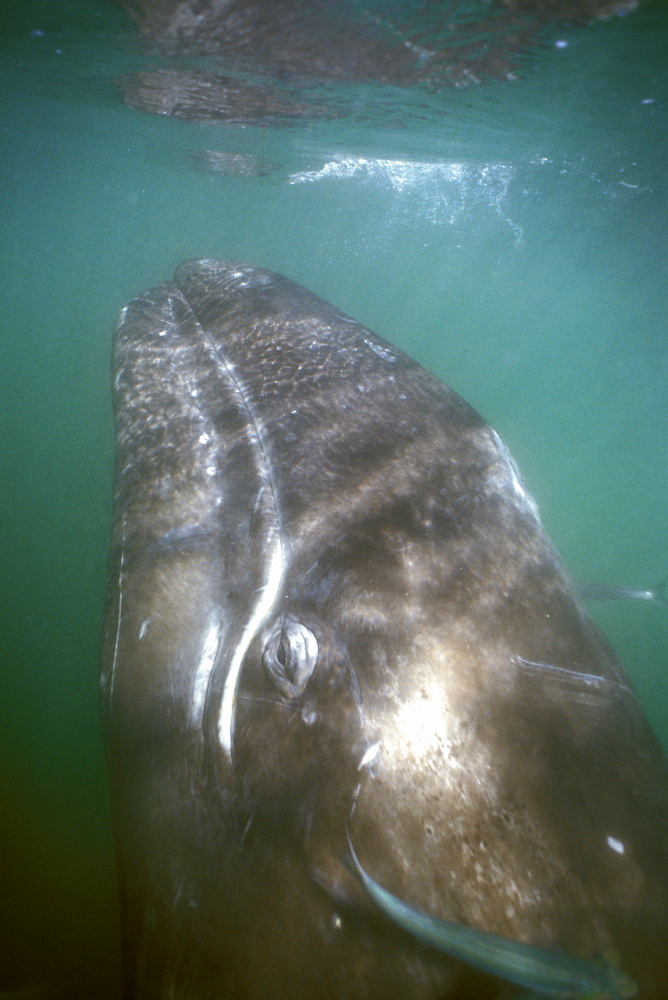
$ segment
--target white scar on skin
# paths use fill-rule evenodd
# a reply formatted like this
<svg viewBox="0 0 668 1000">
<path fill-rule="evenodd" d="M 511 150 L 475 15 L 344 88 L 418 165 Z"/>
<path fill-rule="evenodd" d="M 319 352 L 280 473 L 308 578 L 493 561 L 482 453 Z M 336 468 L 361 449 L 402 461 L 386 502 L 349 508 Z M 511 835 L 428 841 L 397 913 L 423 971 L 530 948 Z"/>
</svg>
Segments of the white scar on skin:
<svg viewBox="0 0 668 1000">
<path fill-rule="evenodd" d="M 490 428 L 492 438 L 498 450 L 499 456 L 505 467 L 506 482 L 496 484 L 497 488 L 503 490 L 509 486 L 521 505 L 528 508 L 531 513 L 538 519 L 538 509 L 534 500 L 527 492 L 522 482 L 516 465 L 507 447 L 494 429 Z"/>
<path fill-rule="evenodd" d="M 608 685 L 608 681 L 602 676 L 585 673 L 546 663 L 533 661 L 525 659 L 518 655 L 510 658 L 519 666 L 527 668 L 534 667 L 565 679 L 572 679 L 585 685 L 597 688 L 603 688 Z"/>
<path fill-rule="evenodd" d="M 204 708 L 209 680 L 215 661 L 219 646 L 221 631 L 219 622 L 215 622 L 210 625 L 205 637 L 199 662 L 196 670 L 192 693 L 191 714 L 191 723 L 196 726 L 201 722 Z"/>
<path fill-rule="evenodd" d="M 118 604 L 117 619 L 113 658 L 110 673 L 103 681 L 108 686 L 107 695 L 110 704 L 113 696 L 120 641 L 122 618 L 124 573 L 125 569 L 124 565 L 125 561 L 125 529 L 126 519 L 123 515 L 121 534 L 121 546 L 120 561 L 118 583 L 118 591 L 119 595 Z"/>
<path fill-rule="evenodd" d="M 625 854 L 625 848 L 624 843 L 619 840 L 611 836 L 607 836 L 607 842 L 608 846 L 618 854 Z"/>
<path fill-rule="evenodd" d="M 369 746 L 358 764 L 358 770 L 361 770 L 367 767 L 374 762 L 380 751 L 380 743 L 376 742 Z"/>
<path fill-rule="evenodd" d="M 277 526 L 275 526 L 268 541 L 269 555 L 266 585 L 260 590 L 260 596 L 253 613 L 245 628 L 232 657 L 224 685 L 218 721 L 218 735 L 221 746 L 228 759 L 232 759 L 233 728 L 238 680 L 242 664 L 247 651 L 261 624 L 273 605 L 277 597 L 283 572 L 283 554 Z"/>
</svg>

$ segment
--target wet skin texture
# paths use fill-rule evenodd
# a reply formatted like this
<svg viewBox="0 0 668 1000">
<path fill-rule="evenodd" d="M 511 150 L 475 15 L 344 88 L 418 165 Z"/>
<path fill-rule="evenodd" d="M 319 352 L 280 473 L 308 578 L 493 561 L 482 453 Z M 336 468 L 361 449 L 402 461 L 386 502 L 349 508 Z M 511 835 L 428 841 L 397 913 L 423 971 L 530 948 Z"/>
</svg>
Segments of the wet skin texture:
<svg viewBox="0 0 668 1000">
<path fill-rule="evenodd" d="M 229 262 L 204 260 L 182 264 L 172 280 L 133 300 L 120 316 L 114 343 L 114 401 L 117 437 L 114 520 L 101 674 L 122 904 L 128 996 L 146 998 L 462 1000 L 500 997 L 509 984 L 418 941 L 375 906 L 349 859 L 347 832 L 364 872 L 393 896 L 432 917 L 592 961 L 613 948 L 647 1000 L 668 997 L 668 781 L 665 761 L 624 672 L 582 607 L 501 439 L 466 402 L 404 354 L 303 288 L 268 270 Z"/>
</svg>

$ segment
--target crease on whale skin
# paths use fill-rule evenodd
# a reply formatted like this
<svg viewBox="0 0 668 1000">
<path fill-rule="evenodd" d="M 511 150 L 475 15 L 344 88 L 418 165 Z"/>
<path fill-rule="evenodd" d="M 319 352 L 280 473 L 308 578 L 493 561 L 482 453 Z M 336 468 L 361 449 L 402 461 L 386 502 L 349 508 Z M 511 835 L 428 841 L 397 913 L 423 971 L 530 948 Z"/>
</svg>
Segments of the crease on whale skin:
<svg viewBox="0 0 668 1000">
<path fill-rule="evenodd" d="M 256 514 L 260 513 L 266 529 L 266 543 L 264 549 L 266 570 L 254 611 L 242 632 L 226 671 L 221 694 L 214 694 L 215 679 L 222 655 L 220 628 L 212 621 L 203 644 L 194 684 L 191 717 L 194 725 L 202 717 L 205 730 L 215 729 L 220 746 L 226 758 L 231 762 L 237 685 L 245 654 L 257 631 L 270 609 L 280 585 L 283 564 L 278 513 L 276 507 L 276 493 L 262 443 L 262 426 L 234 369 L 209 335 L 182 289 L 174 281 L 167 293 L 166 324 L 156 334 L 157 338 L 176 335 L 177 340 L 184 318 L 175 314 L 184 309 L 193 323 L 188 332 L 204 343 L 247 417 L 245 426 L 248 442 L 256 457 L 256 471 L 261 480 L 256 501 Z M 205 549 L 208 542 L 215 541 L 220 535 L 220 530 L 207 523 L 185 523 L 153 539 L 141 554 L 141 561 L 144 566 L 152 559 L 168 553 L 184 552 L 190 549 Z M 125 515 L 121 529 L 117 631 L 114 657 L 108 675 L 102 677 L 103 688 L 113 697 L 119 639 L 123 614 L 123 594 L 124 580 L 129 568 L 126 556 Z M 127 318 L 128 307 L 124 307 L 119 317 L 118 330 L 122 330 Z M 145 619 L 139 624 L 139 634 L 142 639 L 151 620 Z M 182 373 L 172 364 L 169 371 L 176 383 Z M 195 404 L 198 390 L 195 385 L 189 390 Z M 200 438 L 216 438 L 212 431 L 204 431 Z M 116 376 L 119 385 L 121 367 Z"/>
<path fill-rule="evenodd" d="M 254 413 L 246 392 L 232 365 L 226 359 L 207 333 L 206 329 L 196 317 L 203 335 L 210 345 L 218 360 L 235 386 L 246 408 L 261 458 L 260 463 L 267 481 L 256 501 L 257 506 L 263 505 L 269 523 L 267 529 L 265 583 L 258 591 L 257 603 L 229 662 L 217 711 L 217 730 L 218 740 L 225 756 L 232 762 L 234 721 L 238 681 L 246 653 L 261 624 L 269 612 L 276 598 L 283 572 L 283 558 L 275 491 L 264 449 L 262 427 L 258 416 Z M 207 680 L 207 693 L 202 701 L 206 704 L 209 685 Z M 214 658 L 209 678 L 213 674 Z"/>
<path fill-rule="evenodd" d="M 276 600 L 282 579 L 284 562 L 281 540 L 277 494 L 264 444 L 264 431 L 260 417 L 254 410 L 246 390 L 233 365 L 210 336 L 192 304 L 181 288 L 184 299 L 196 320 L 202 336 L 208 343 L 214 355 L 235 387 L 247 412 L 249 421 L 248 430 L 252 427 L 254 442 L 260 455 L 258 464 L 261 468 L 265 482 L 256 500 L 256 510 L 262 506 L 267 523 L 267 534 L 265 546 L 266 567 L 264 584 L 256 591 L 259 595 L 255 607 L 229 662 L 217 711 L 216 727 L 219 744 L 227 759 L 231 762 L 233 755 L 234 720 L 237 700 L 237 691 L 240 673 L 249 647 Z"/>
</svg>

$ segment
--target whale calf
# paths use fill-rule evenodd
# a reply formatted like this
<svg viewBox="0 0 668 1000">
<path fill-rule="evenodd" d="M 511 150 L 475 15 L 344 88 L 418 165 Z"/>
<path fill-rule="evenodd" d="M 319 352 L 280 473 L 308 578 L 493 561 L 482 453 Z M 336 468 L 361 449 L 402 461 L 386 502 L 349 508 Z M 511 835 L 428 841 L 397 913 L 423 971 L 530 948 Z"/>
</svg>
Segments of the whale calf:
<svg viewBox="0 0 668 1000">
<path fill-rule="evenodd" d="M 122 914 L 127 997 L 250 1000 L 481 1000 L 516 996 L 668 998 L 668 776 L 666 761 L 626 675 L 580 601 L 509 453 L 496 433 L 463 399 L 394 346 L 299 285 L 260 266 L 198 259 L 179 266 L 173 279 L 135 298 L 120 314 L 113 343 L 113 389 L 116 435 L 114 506 L 101 681 Z"/>
</svg>

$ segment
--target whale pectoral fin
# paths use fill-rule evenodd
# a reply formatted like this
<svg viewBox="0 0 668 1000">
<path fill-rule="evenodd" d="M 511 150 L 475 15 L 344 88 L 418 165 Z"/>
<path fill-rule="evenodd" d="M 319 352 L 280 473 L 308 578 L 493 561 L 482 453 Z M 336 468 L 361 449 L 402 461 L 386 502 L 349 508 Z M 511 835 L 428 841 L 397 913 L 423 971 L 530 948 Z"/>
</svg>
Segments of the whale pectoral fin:
<svg viewBox="0 0 668 1000">
<path fill-rule="evenodd" d="M 540 948 L 434 917 L 407 904 L 374 881 L 360 865 L 348 833 L 348 845 L 355 869 L 367 892 L 381 910 L 394 922 L 423 942 L 455 958 L 531 991 L 531 997 L 538 1000 L 548 997 L 558 1000 L 627 1000 L 637 994 L 637 984 L 620 969 L 618 962 L 607 957 L 600 961 L 589 961 L 552 949 Z"/>
</svg>

